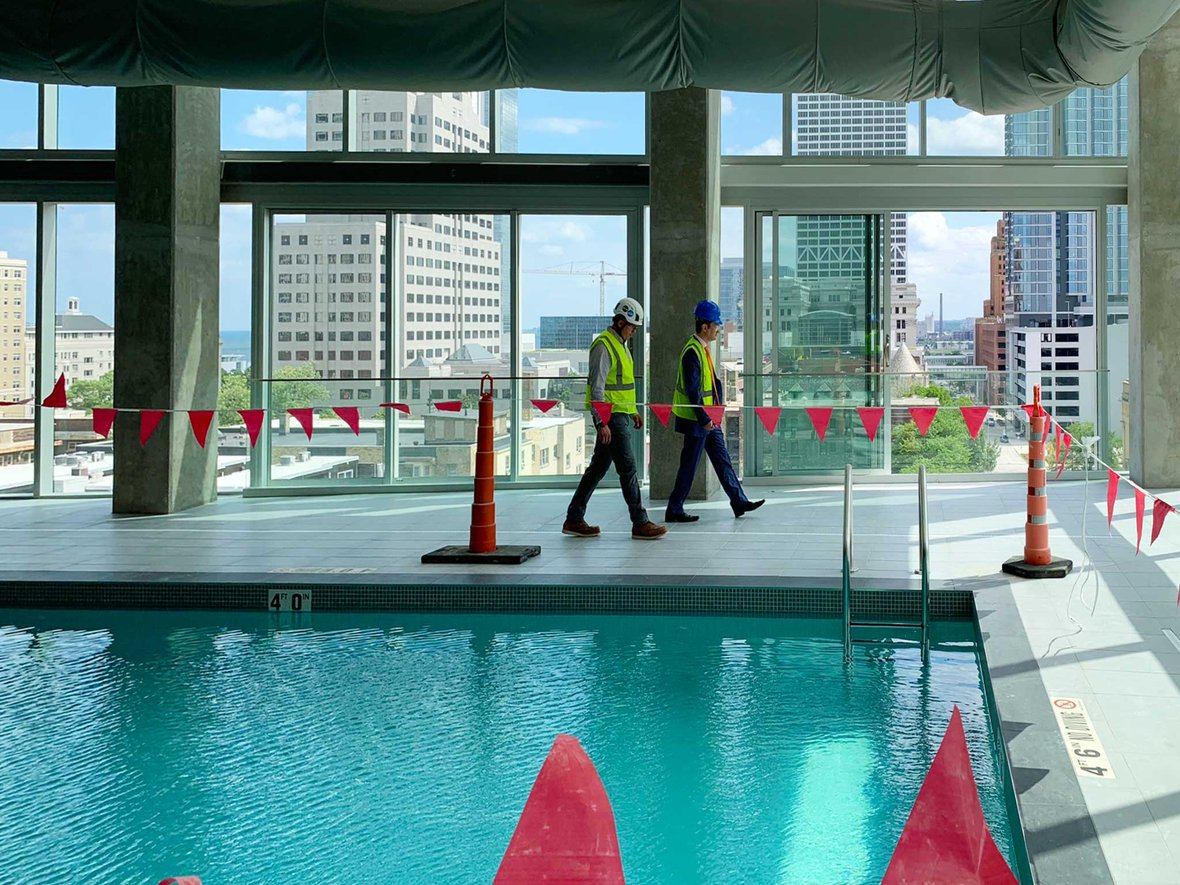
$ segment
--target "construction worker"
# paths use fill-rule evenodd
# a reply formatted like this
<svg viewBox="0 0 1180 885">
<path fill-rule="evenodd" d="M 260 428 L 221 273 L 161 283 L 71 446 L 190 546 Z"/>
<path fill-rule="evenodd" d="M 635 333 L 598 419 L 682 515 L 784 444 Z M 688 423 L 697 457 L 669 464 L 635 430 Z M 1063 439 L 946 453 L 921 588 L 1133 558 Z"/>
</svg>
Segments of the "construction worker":
<svg viewBox="0 0 1180 885">
<path fill-rule="evenodd" d="M 747 498 L 732 465 L 722 429 L 715 424 L 702 406 L 723 405 L 722 387 L 713 365 L 710 347 L 722 329 L 720 308 L 715 302 L 704 300 L 697 304 L 694 312 L 696 331 L 688 340 L 681 352 L 676 387 L 673 396 L 674 429 L 685 436 L 677 478 L 666 508 L 665 521 L 681 523 L 696 522 L 700 516 L 685 513 L 684 504 L 690 492 L 702 451 L 706 452 L 729 499 L 735 518 L 761 507 L 765 499 L 752 502 Z"/>
<path fill-rule="evenodd" d="M 642 540 L 658 539 L 666 533 L 666 527 L 650 521 L 641 499 L 631 439 L 631 428 L 642 429 L 643 419 L 637 407 L 633 362 L 627 343 L 643 321 L 643 307 L 633 298 L 624 298 L 616 304 L 611 326 L 596 337 L 590 348 L 586 406 L 593 419 L 597 434 L 597 440 L 591 460 L 570 503 L 562 530 L 562 534 L 580 537 L 597 537 L 601 528 L 586 523 L 584 517 L 590 497 L 613 461 L 632 520 L 632 538 Z M 594 402 L 611 404 L 610 420 L 603 422 L 593 407 Z"/>
</svg>

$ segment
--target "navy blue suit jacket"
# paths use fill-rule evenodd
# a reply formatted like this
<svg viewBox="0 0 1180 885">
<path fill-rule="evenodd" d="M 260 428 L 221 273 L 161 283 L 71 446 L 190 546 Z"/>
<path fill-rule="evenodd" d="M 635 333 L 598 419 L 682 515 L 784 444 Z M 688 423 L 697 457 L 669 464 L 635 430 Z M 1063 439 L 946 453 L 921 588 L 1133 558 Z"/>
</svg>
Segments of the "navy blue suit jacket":
<svg viewBox="0 0 1180 885">
<path fill-rule="evenodd" d="M 681 362 L 683 376 L 685 380 L 685 388 L 690 399 L 697 404 L 702 404 L 701 384 L 703 371 L 699 360 L 694 350 L 690 349 L 683 354 Z M 697 409 L 698 415 L 695 420 L 674 416 L 674 428 L 676 432 L 692 436 L 704 436 L 707 432 L 705 428 L 711 420 L 703 409 Z M 723 405 L 723 392 L 718 378 L 714 375 L 713 385 L 714 405 Z"/>
</svg>

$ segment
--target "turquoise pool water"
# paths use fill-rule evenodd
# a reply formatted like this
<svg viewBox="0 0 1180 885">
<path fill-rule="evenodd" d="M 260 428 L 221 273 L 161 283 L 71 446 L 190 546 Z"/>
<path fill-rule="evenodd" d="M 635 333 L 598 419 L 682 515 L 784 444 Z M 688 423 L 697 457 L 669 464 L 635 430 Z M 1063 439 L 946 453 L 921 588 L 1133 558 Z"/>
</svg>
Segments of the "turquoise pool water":
<svg viewBox="0 0 1180 885">
<path fill-rule="evenodd" d="M 314 615 L 313 619 L 239 613 L 43 612 L 0 610 L 0 833 L 4 834 L 1 879 L 16 883 L 154 883 L 165 875 L 197 873 L 207 885 L 274 883 L 490 883 L 535 776 L 557 731 L 576 735 L 593 758 L 612 801 L 629 884 L 810 883 L 825 885 L 879 881 L 955 702 L 960 705 L 987 819 L 1011 864 L 1013 841 L 976 658 L 969 646 L 939 646 L 926 673 L 913 648 L 858 647 L 855 664 L 846 672 L 831 626 L 816 620 L 661 617 Z"/>
</svg>

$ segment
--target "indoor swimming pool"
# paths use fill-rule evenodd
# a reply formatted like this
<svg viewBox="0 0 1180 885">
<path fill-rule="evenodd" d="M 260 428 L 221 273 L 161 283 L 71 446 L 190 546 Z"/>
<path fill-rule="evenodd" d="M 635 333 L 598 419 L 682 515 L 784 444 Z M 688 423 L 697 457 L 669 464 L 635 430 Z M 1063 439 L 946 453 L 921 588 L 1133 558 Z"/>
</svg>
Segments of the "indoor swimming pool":
<svg viewBox="0 0 1180 885">
<path fill-rule="evenodd" d="M 421 885 L 490 884 L 536 775 L 557 732 L 576 735 L 593 760 L 612 802 L 627 881 L 633 885 L 879 882 L 952 711 L 959 704 L 985 814 L 998 846 L 1015 870 L 1022 867 L 1011 796 L 969 623 L 940 626 L 927 670 L 913 645 L 856 645 L 854 664 L 844 667 L 838 625 L 821 619 L 594 615 L 353 614 L 273 615 L 236 612 L 52 611 L 0 609 L 0 829 L 7 833 L 3 879 L 28 885 L 65 881 L 148 883 L 169 875 L 198 874 L 206 885 L 300 882 L 309 885 L 366 881 Z"/>
</svg>

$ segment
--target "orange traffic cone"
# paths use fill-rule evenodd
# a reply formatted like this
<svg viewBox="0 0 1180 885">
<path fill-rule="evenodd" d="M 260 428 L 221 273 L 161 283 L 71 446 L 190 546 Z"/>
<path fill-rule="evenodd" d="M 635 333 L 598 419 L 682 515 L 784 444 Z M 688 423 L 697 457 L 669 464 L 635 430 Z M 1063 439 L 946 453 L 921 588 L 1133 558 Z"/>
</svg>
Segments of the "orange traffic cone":
<svg viewBox="0 0 1180 885">
<path fill-rule="evenodd" d="M 1013 557 L 1002 565 L 1003 572 L 1027 578 L 1064 578 L 1072 569 L 1072 561 L 1065 559 L 1053 559 L 1050 549 L 1048 523 L 1047 473 L 1045 455 L 1045 428 L 1049 419 L 1041 405 L 1040 386 L 1034 386 L 1034 400 L 1030 416 L 1028 467 L 1027 519 L 1025 527 L 1024 557 Z"/>
<path fill-rule="evenodd" d="M 494 495 L 494 404 L 492 395 L 494 379 L 488 374 L 481 379 L 475 460 L 474 497 L 468 546 L 450 545 L 423 555 L 421 561 L 428 564 L 439 563 L 471 563 L 518 564 L 540 553 L 540 547 L 535 545 L 517 546 L 497 546 Z"/>
</svg>

